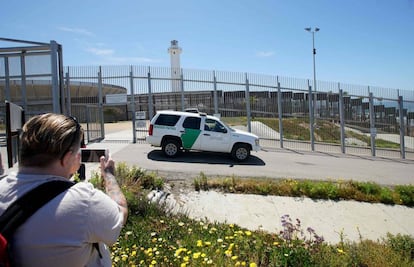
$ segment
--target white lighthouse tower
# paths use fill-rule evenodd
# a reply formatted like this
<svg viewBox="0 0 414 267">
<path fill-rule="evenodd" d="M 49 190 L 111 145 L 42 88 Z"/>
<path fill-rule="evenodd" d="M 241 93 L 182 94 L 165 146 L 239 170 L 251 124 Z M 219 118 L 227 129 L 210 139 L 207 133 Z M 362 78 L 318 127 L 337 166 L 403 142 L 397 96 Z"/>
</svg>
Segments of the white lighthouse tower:
<svg viewBox="0 0 414 267">
<path fill-rule="evenodd" d="M 178 41 L 177 40 L 173 40 L 171 41 L 171 45 L 168 50 L 168 51 L 170 55 L 171 65 L 171 80 L 172 78 L 171 84 L 172 90 L 173 92 L 177 92 L 181 91 L 181 84 L 180 80 L 181 76 L 180 57 L 182 50 L 178 45 Z"/>
</svg>

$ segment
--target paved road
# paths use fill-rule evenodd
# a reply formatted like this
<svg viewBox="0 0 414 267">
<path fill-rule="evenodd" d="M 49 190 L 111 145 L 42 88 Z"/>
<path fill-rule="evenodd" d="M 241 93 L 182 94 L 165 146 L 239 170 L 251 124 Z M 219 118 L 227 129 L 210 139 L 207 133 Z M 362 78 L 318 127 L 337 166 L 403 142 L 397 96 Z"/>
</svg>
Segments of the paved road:
<svg viewBox="0 0 414 267">
<path fill-rule="evenodd" d="M 208 175 L 234 175 L 242 177 L 258 177 L 281 178 L 310 179 L 320 180 L 333 179 L 364 181 L 370 181 L 385 185 L 414 184 L 414 160 L 389 159 L 367 156 L 356 156 L 330 153 L 308 152 L 281 149 L 264 150 L 257 152 L 252 152 L 252 156 L 248 161 L 241 163 L 234 162 L 227 154 L 192 152 L 184 153 L 179 157 L 172 159 L 165 158 L 160 148 L 152 147 L 146 143 L 140 144 L 132 144 L 115 142 L 109 140 L 116 140 L 120 133 L 108 134 L 107 142 L 93 144 L 91 147 L 105 147 L 110 149 L 114 159 L 118 162 L 124 162 L 150 170 L 168 172 L 178 172 L 196 175 L 202 172 Z"/>
</svg>

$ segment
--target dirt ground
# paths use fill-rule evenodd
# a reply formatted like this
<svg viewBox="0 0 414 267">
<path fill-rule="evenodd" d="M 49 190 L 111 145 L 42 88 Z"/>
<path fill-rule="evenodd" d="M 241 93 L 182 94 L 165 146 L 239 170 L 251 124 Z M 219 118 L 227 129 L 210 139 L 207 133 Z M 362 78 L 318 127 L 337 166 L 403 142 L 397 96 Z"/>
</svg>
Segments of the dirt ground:
<svg viewBox="0 0 414 267">
<path fill-rule="evenodd" d="M 115 132 L 120 131 L 131 129 L 132 132 L 132 121 L 119 121 L 121 122 L 111 123 L 105 123 L 104 128 L 105 126 L 105 133 L 111 133 Z"/>
</svg>

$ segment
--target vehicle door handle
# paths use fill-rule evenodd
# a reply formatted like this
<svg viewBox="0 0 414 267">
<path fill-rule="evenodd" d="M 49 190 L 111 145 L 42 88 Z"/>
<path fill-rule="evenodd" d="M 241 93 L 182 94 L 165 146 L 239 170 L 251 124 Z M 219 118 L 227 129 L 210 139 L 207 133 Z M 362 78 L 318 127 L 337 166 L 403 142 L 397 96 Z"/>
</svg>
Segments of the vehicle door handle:
<svg viewBox="0 0 414 267">
<path fill-rule="evenodd" d="M 210 134 L 204 133 L 206 134 L 202 134 L 205 136 L 210 136 Z"/>
<path fill-rule="evenodd" d="M 185 133 L 185 131 L 180 131 L 180 133 Z"/>
</svg>

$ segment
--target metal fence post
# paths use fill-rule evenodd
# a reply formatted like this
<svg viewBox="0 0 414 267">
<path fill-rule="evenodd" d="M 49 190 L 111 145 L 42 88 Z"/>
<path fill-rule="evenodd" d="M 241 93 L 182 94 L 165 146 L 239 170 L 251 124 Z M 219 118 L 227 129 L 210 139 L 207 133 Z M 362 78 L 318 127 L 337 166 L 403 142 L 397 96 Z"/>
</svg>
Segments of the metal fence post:
<svg viewBox="0 0 414 267">
<path fill-rule="evenodd" d="M 72 114 L 71 107 L 71 99 L 70 86 L 70 82 L 69 67 L 65 75 L 66 85 L 66 89 L 67 105 L 67 115 L 71 115 Z"/>
<path fill-rule="evenodd" d="M 278 109 L 279 127 L 279 134 L 280 144 L 280 148 L 283 148 L 283 124 L 282 117 L 283 119 L 282 108 L 282 95 L 280 83 L 278 80 L 277 85 L 278 92 L 277 96 L 278 104 Z M 277 76 L 277 80 L 279 79 Z"/>
<path fill-rule="evenodd" d="M 57 55 L 58 51 L 58 46 L 56 42 L 52 40 L 50 43 L 50 47 L 51 53 L 50 51 L 51 65 L 51 80 L 52 86 L 51 90 L 52 90 L 53 112 L 56 113 L 61 113 L 62 108 L 60 105 L 60 98 L 61 98 L 59 85 L 59 81 L 57 65 L 58 59 Z"/>
<path fill-rule="evenodd" d="M 101 137 L 103 138 L 105 137 L 104 120 L 103 101 L 103 92 L 102 77 L 102 70 L 101 66 L 99 66 L 98 79 L 98 98 L 99 98 L 98 102 L 99 107 L 101 130 Z"/>
<path fill-rule="evenodd" d="M 218 104 L 217 87 L 217 82 L 216 78 L 215 71 L 213 71 L 213 83 L 214 91 L 213 96 L 214 100 L 213 98 L 214 104 L 214 114 L 218 114 L 219 113 L 218 110 Z"/>
<path fill-rule="evenodd" d="M 370 129 L 371 147 L 371 152 L 372 156 L 375 156 L 376 154 L 375 139 L 376 135 L 375 120 L 375 116 L 373 100 L 373 94 L 371 91 L 369 94 L 369 105 L 370 123 Z"/>
<path fill-rule="evenodd" d="M 251 132 L 251 116 L 250 101 L 249 84 L 249 79 L 248 81 L 247 73 L 245 73 L 246 90 L 245 93 L 246 108 L 247 124 L 248 132 Z"/>
<path fill-rule="evenodd" d="M 405 159 L 405 131 L 404 116 L 403 101 L 403 97 L 401 96 L 398 97 L 399 111 L 400 137 L 400 150 L 401 158 L 404 159 Z"/>
<path fill-rule="evenodd" d="M 86 125 L 87 139 L 89 144 L 89 140 L 91 140 L 90 127 L 90 123 L 89 123 L 91 119 L 90 116 L 90 109 L 88 105 L 85 106 L 86 118 L 86 123 L 87 121 Z"/>
<path fill-rule="evenodd" d="M 20 61 L 21 67 L 20 65 L 21 75 L 21 88 L 23 105 L 22 105 L 24 110 L 27 111 L 27 98 L 26 79 L 26 68 L 25 59 L 25 55 L 23 52 L 22 55 L 20 57 Z"/>
<path fill-rule="evenodd" d="M 314 130 L 314 117 L 313 100 L 312 87 L 313 86 L 309 85 L 309 79 L 308 82 L 308 89 L 309 97 L 308 96 L 309 103 L 309 120 L 310 132 L 311 150 L 314 151 L 315 149 Z"/>
<path fill-rule="evenodd" d="M 11 101 L 11 97 L 10 80 L 10 75 L 9 62 L 9 58 L 6 56 L 4 59 L 5 77 L 5 100 L 12 102 Z"/>
<path fill-rule="evenodd" d="M 152 119 L 154 115 L 153 104 L 152 92 L 151 87 L 151 78 L 150 67 L 148 67 L 148 77 L 147 75 L 148 81 L 148 103 L 149 115 L 149 119 Z"/>
<path fill-rule="evenodd" d="M 184 83 L 183 74 L 183 70 L 181 69 L 180 79 L 181 95 L 181 111 L 184 111 L 185 110 L 185 106 L 184 101 L 185 101 L 184 94 Z"/>
<path fill-rule="evenodd" d="M 342 153 L 345 154 L 345 122 L 344 115 L 345 111 L 344 109 L 343 90 L 341 89 L 339 89 L 339 108 L 340 132 L 341 150 Z M 339 82 L 338 84 L 338 88 L 340 88 Z"/>
<path fill-rule="evenodd" d="M 129 72 L 130 77 L 130 81 L 131 99 L 132 119 L 133 134 L 133 138 L 132 142 L 135 143 L 136 143 L 136 117 L 135 113 L 136 111 L 135 102 L 135 98 L 134 81 L 133 72 L 133 68 L 134 67 L 130 66 L 130 74 Z"/>
</svg>

